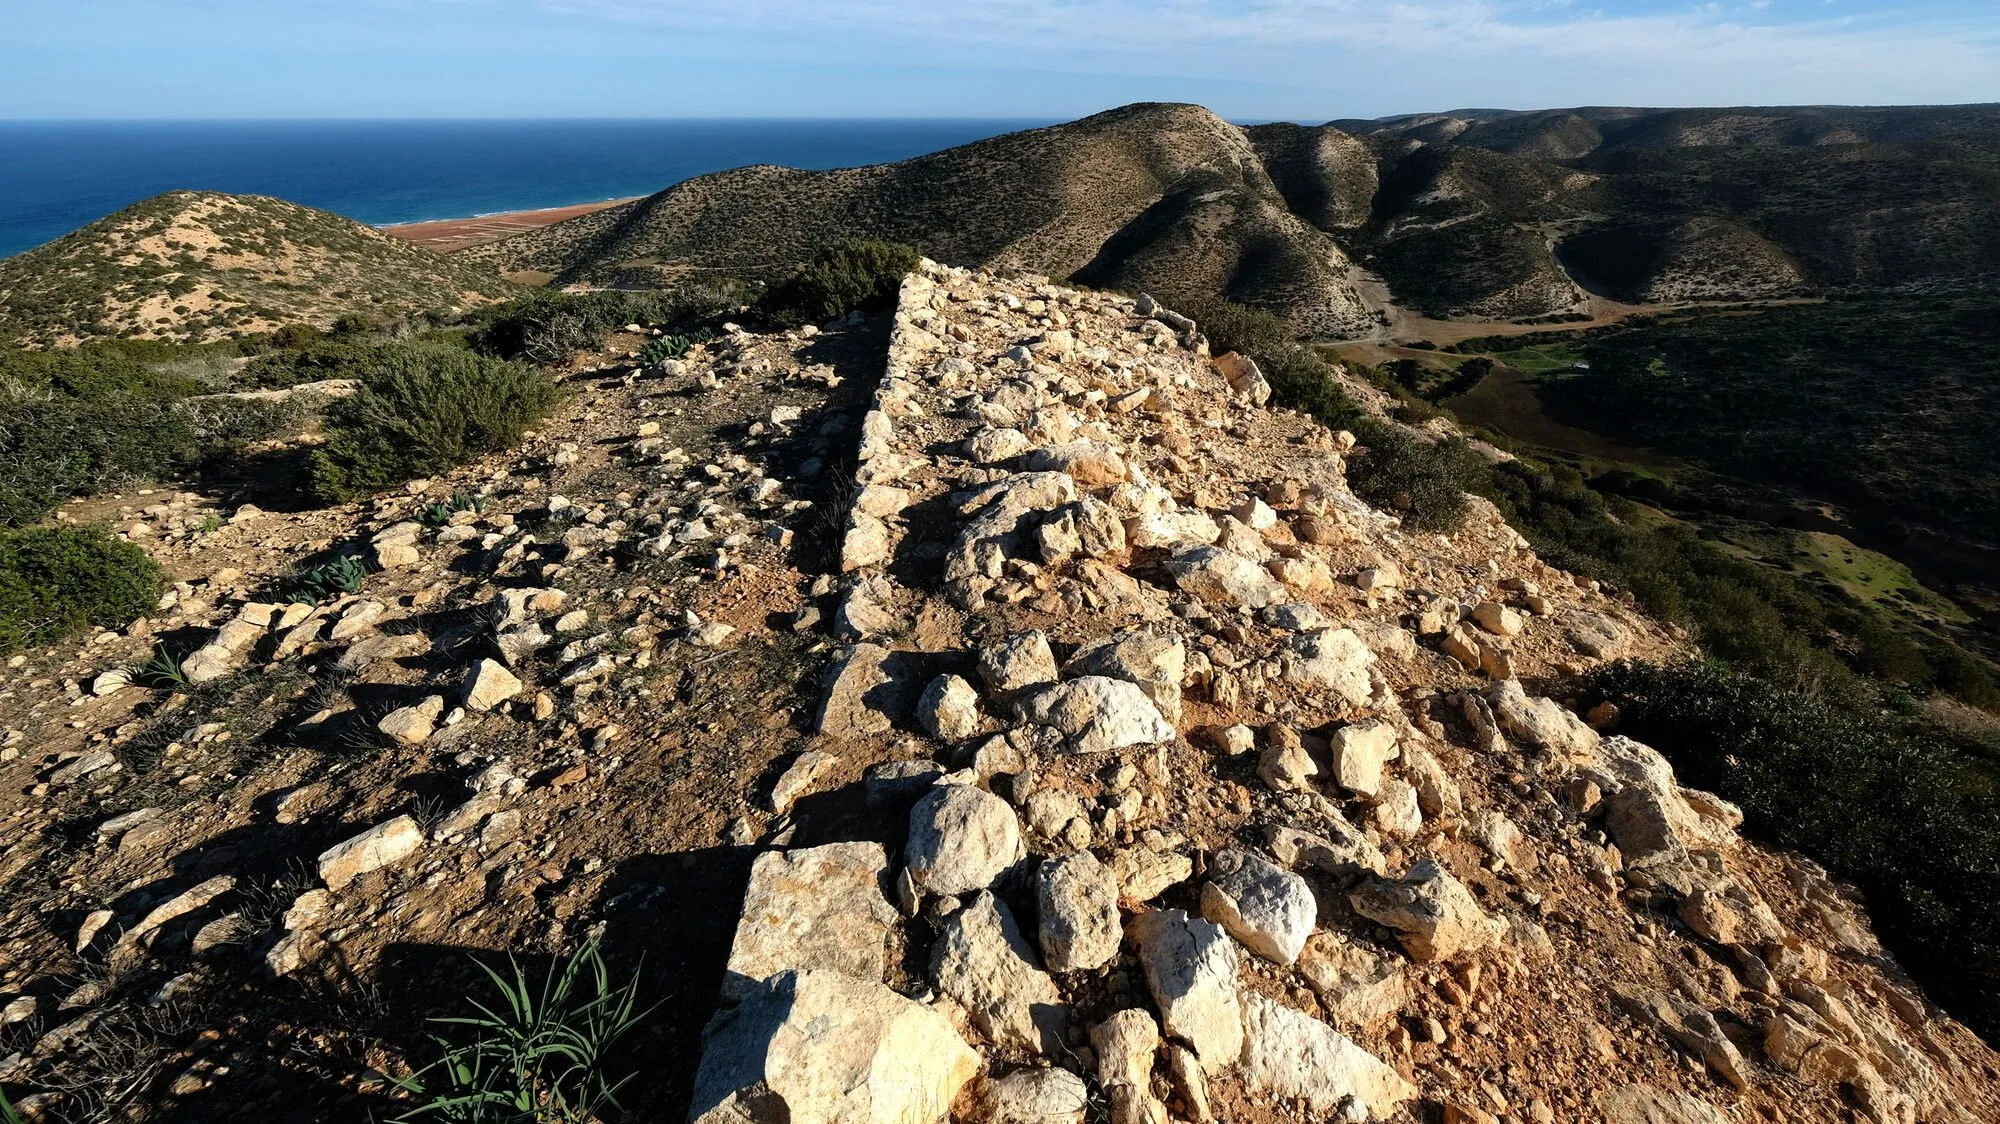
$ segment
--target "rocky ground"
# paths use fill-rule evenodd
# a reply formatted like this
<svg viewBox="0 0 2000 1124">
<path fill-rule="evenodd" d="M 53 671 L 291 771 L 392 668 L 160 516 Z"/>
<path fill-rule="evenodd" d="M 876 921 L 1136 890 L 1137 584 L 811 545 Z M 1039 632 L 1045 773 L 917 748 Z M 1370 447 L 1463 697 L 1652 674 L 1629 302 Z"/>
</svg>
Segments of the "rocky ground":
<svg viewBox="0 0 2000 1124">
<path fill-rule="evenodd" d="M 1669 652 L 1676 640 L 1603 591 L 1543 563 L 1487 508 L 1451 537 L 1409 531 L 1346 489 L 1352 439 L 1267 405 L 1262 375 L 1151 302 L 928 266 L 906 281 L 896 315 L 770 337 L 733 332 L 659 371 L 601 356 L 573 373 L 571 401 L 524 449 L 356 510 L 205 513 L 192 496 L 146 496 L 124 511 L 126 532 L 183 579 L 150 622 L 22 659 L 0 697 L 5 779 L 0 1074 L 42 1119 L 355 1120 L 397 1112 L 385 1078 L 422 1061 L 421 1018 L 459 1012 L 477 980 L 466 952 L 515 953 L 530 971 L 595 935 L 657 1005 L 641 1027 L 632 1119 L 1128 1121 L 1975 1121 L 2000 1116 L 1993 1054 L 1920 998 L 1875 943 L 1855 902 L 1808 863 L 1741 842 L 1735 808 L 1677 784 L 1660 756 L 1545 694 L 1597 661 Z M 369 563 L 360 590 L 286 604 L 299 569 L 348 553 Z M 129 676 L 159 645 L 183 655 L 184 687 Z"/>
</svg>

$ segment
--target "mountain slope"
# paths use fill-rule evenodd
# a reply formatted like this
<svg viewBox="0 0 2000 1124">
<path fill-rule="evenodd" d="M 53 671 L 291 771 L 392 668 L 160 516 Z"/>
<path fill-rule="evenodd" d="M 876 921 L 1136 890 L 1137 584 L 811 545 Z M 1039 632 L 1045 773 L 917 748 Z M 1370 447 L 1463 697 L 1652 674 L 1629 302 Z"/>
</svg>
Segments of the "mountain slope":
<svg viewBox="0 0 2000 1124">
<path fill-rule="evenodd" d="M 1792 297 L 1835 291 L 1964 287 L 2000 270 L 2000 108 L 1650 110 L 1595 107 L 1530 113 L 1478 110 L 1367 122 L 1235 127 L 1196 105 L 1140 104 L 889 165 L 821 172 L 757 166 L 696 178 L 637 202 L 463 252 L 496 271 L 534 270 L 580 286 L 648 286 L 696 275 L 778 278 L 838 237 L 852 234 L 909 241 L 941 261 L 1071 275 L 1088 284 L 1206 297 L 1220 295 L 1282 315 L 1300 333 L 1335 338 L 1371 333 L 1381 321 L 1354 289 L 1355 263 L 1382 277 L 1396 303 L 1437 318 L 1520 320 L 1577 315 L 1590 307 L 1584 281 L 1605 295 L 1656 302 Z"/>
<path fill-rule="evenodd" d="M 1363 329 L 1371 320 L 1345 276 L 1349 264 L 1339 246 L 1292 216 L 1245 131 L 1196 106 L 1142 104 L 1102 113 L 1070 124 L 1015 133 L 890 165 L 820 172 L 757 166 L 696 178 L 639 201 L 465 253 L 496 269 L 552 272 L 560 283 L 631 284 L 705 273 L 773 279 L 837 238 L 849 234 L 909 241 L 942 260 L 1064 275 L 1085 270 L 1100 283 L 1174 289 L 1194 276 L 1239 300 L 1280 310 L 1303 331 L 1337 335 Z"/>
<path fill-rule="evenodd" d="M 271 198 L 176 190 L 142 201 L 37 249 L 0 261 L 0 339 L 36 346 L 59 346 L 94 337 L 117 336 L 201 342 L 300 322 L 325 327 L 344 314 L 390 316 L 431 308 L 468 305 L 505 294 L 508 285 L 468 260 L 440 256 L 338 215 Z"/>
</svg>

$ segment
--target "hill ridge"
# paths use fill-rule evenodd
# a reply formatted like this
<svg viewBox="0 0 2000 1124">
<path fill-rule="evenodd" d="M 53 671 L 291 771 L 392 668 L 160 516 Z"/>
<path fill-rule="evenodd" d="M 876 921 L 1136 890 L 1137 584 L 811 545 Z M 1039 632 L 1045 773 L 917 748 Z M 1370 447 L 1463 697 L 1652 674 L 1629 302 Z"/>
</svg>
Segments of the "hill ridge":
<svg viewBox="0 0 2000 1124">
<path fill-rule="evenodd" d="M 433 308 L 460 307 L 504 295 L 511 287 L 465 260 L 436 254 L 341 216 L 266 196 L 182 190 L 148 198 L 40 247 L 0 260 L 0 338 L 45 348 L 109 335 L 197 343 L 299 323 L 325 328 L 344 314 L 385 319 Z"/>
</svg>

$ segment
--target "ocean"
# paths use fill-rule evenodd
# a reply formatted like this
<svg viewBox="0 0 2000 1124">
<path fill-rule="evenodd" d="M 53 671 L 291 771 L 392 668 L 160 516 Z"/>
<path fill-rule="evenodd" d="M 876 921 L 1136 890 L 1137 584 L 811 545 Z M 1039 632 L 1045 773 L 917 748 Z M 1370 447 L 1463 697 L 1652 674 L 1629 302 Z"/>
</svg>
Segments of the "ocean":
<svg viewBox="0 0 2000 1124">
<path fill-rule="evenodd" d="M 32 248 L 153 194 L 178 188 L 272 195 L 379 225 L 570 205 L 651 193 L 693 176 L 759 162 L 822 170 L 894 161 L 1051 121 L 984 119 L 558 119 L 543 120 L 0 122 L 0 258 Z"/>
</svg>

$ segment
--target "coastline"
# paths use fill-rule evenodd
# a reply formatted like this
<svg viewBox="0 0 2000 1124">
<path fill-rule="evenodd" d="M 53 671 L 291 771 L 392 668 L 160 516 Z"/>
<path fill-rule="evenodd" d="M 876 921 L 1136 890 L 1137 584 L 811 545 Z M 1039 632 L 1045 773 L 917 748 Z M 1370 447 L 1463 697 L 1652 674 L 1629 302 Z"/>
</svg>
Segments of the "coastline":
<svg viewBox="0 0 2000 1124">
<path fill-rule="evenodd" d="M 632 196 L 560 207 L 501 212 L 464 217 L 378 225 L 378 230 L 443 253 L 498 241 L 515 234 L 628 203 L 645 196 Z"/>
</svg>

